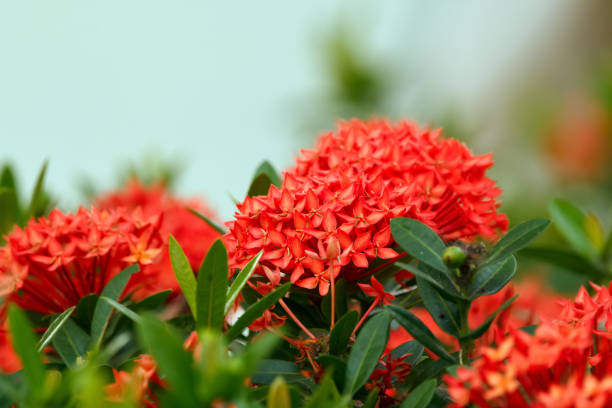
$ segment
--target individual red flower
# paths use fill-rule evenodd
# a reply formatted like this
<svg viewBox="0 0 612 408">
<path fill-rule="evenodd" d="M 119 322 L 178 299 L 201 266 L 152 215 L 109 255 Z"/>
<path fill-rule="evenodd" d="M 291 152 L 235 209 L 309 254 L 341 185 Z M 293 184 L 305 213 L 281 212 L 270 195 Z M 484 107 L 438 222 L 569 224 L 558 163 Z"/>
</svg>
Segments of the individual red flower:
<svg viewBox="0 0 612 408">
<path fill-rule="evenodd" d="M 171 234 L 182 247 L 193 269 L 197 271 L 211 245 L 220 235 L 217 231 L 191 213 L 188 208 L 193 209 L 213 219 L 214 215 L 211 211 L 202 201 L 195 199 L 186 200 L 175 197 L 169 193 L 163 185 L 157 184 L 150 186 L 145 186 L 135 179 L 128 183 L 124 189 L 105 194 L 95 199 L 95 204 L 98 208 L 105 209 L 125 208 L 131 211 L 140 208 L 144 217 L 150 217 L 161 214 L 162 218 L 160 232 L 164 242 L 162 258 L 150 269 L 154 269 L 158 279 L 149 281 L 149 286 L 143 288 L 135 294 L 135 298 L 141 298 L 147 295 L 161 291 L 171 289 L 175 294 L 179 293 L 179 286 L 172 269 L 167 246 L 168 238 Z"/>
<path fill-rule="evenodd" d="M 228 222 L 229 232 L 225 237 L 230 253 L 230 266 L 235 269 L 242 267 L 263 248 L 264 254 L 260 263 L 273 269 L 278 267 L 283 274 L 283 278 L 309 289 L 317 286 L 322 296 L 327 293 L 332 275 L 349 279 L 356 277 L 376 259 L 391 259 L 397 256 L 389 227 L 389 219 L 402 216 L 410 217 L 426 223 L 447 240 L 471 240 L 479 236 L 493 240 L 508 227 L 506 216 L 497 212 L 499 203 L 495 198 L 502 192 L 484 173 L 493 163 L 491 155 L 475 156 L 457 140 L 440 138 L 440 131 L 420 130 L 415 123 L 404 121 L 394 124 L 383 121 L 362 122 L 355 120 L 340 124 L 337 132 L 324 133 L 313 150 L 303 150 L 294 167 L 284 174 L 282 187 L 271 186 L 267 195 L 246 198 L 239 206 L 234 221 Z M 337 258 L 328 258 L 327 249 L 331 242 L 338 242 L 340 249 Z"/>
<path fill-rule="evenodd" d="M 130 401 L 139 403 L 148 408 L 154 408 L 159 406 L 157 399 L 151 388 L 152 383 L 160 386 L 164 386 L 164 384 L 157 374 L 157 367 L 156 363 L 151 356 L 143 354 L 133 361 L 136 363 L 130 372 L 113 369 L 114 383 L 105 386 L 104 389 L 107 395 L 107 400 L 113 402 L 123 402 Z"/>
<path fill-rule="evenodd" d="M 612 407 L 612 340 L 610 317 L 612 313 L 612 296 L 609 288 L 595 286 L 596 294 L 591 298 L 583 287 L 573 301 L 560 301 L 563 306 L 562 311 L 553 319 L 542 318 L 543 322 L 536 330 L 533 336 L 521 330 L 513 330 L 494 347 L 482 347 L 478 358 L 471 367 L 460 367 L 455 376 L 444 376 L 449 392 L 454 401 L 453 407 L 462 407 L 471 404 L 484 407 Z"/>
<path fill-rule="evenodd" d="M 391 301 L 395 299 L 395 296 L 386 292 L 382 284 L 373 276 L 371 276 L 371 285 L 358 283 L 358 285 L 366 295 L 370 296 L 375 298 L 375 304 L 391 304 Z"/>
<path fill-rule="evenodd" d="M 149 280 L 156 278 L 148 267 L 161 253 L 162 241 L 159 231 L 160 215 L 144 220 L 138 212 L 89 210 L 80 207 L 75 214 L 65 214 L 55 208 L 47 218 L 32 219 L 23 229 L 17 227 L 6 237 L 7 245 L 0 250 L 3 255 L 0 264 L 0 293 L 5 294 L 8 301 L 15 303 L 24 309 L 36 311 L 45 314 L 59 313 L 78 303 L 80 299 L 91 293 L 100 293 L 110 279 L 127 266 L 136 263 L 140 264 L 142 270 L 131 278 L 125 293 L 129 293 L 148 284 Z"/>
</svg>

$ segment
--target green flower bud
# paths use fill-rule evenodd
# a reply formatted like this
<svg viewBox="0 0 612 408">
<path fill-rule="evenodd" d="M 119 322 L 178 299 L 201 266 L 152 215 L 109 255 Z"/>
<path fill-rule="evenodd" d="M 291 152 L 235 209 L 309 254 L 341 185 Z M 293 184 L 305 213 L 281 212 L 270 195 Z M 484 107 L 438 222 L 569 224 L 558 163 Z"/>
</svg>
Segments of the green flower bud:
<svg viewBox="0 0 612 408">
<path fill-rule="evenodd" d="M 442 255 L 442 258 L 445 264 L 450 267 L 455 268 L 462 266 L 464 264 L 466 256 L 462 248 L 455 246 L 450 246 L 445 249 Z"/>
</svg>

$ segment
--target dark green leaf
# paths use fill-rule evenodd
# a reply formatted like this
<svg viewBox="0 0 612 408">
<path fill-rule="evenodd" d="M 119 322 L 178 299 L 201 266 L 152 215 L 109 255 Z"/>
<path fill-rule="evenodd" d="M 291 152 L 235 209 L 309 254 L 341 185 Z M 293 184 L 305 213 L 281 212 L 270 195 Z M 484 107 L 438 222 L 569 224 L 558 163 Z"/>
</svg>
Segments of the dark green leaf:
<svg viewBox="0 0 612 408">
<path fill-rule="evenodd" d="M 96 304 L 99 298 L 99 294 L 94 294 L 92 293 L 82 298 L 77 304 L 76 310 L 73 318 L 76 323 L 87 332 L 91 332 L 91 324 Z"/>
<path fill-rule="evenodd" d="M 48 203 L 48 196 L 47 198 L 43 189 L 44 180 L 46 173 L 48 165 L 48 161 L 45 161 L 39 173 L 32 195 L 28 212 L 29 216 L 39 216 L 44 214 L 45 210 Z"/>
<path fill-rule="evenodd" d="M 585 223 L 586 217 L 582 211 L 569 202 L 561 199 L 555 199 L 549 207 L 549 211 L 557 229 L 559 230 L 576 251 L 589 258 L 594 258 L 597 254 L 597 250 L 593 245 L 590 240 L 585 229 Z"/>
<path fill-rule="evenodd" d="M 524 326 L 519 329 L 533 336 L 538 326 L 536 325 L 527 325 L 529 326 Z"/>
<path fill-rule="evenodd" d="M 141 317 L 133 311 L 124 305 L 114 300 L 104 296 L 101 296 L 100 299 L 106 302 L 111 306 L 120 312 L 133 321 L 137 323 L 141 323 Z"/>
<path fill-rule="evenodd" d="M 305 403 L 304 408 L 336 408 L 347 407 L 348 403 L 341 404 L 341 397 L 337 389 L 330 373 L 327 371 L 323 378 L 314 392 Z"/>
<path fill-rule="evenodd" d="M 445 246 L 443 242 L 435 232 L 426 225 L 416 220 L 409 218 L 395 218 L 390 221 L 391 232 L 397 244 L 410 255 L 433 268 L 446 273 L 449 270 L 442 260 L 441 253 L 445 250 Z"/>
<path fill-rule="evenodd" d="M 362 408 L 376 408 L 376 406 L 379 400 L 379 396 L 380 390 L 379 388 L 375 386 L 375 387 L 371 389 L 366 398 L 363 404 Z"/>
<path fill-rule="evenodd" d="M 426 325 L 421 322 L 417 317 L 410 312 L 394 305 L 386 306 L 393 314 L 398 323 L 408 331 L 413 337 L 427 348 L 440 357 L 453 363 L 457 363 L 456 359 L 448 353 L 448 352 L 445 348 L 429 329 Z"/>
<path fill-rule="evenodd" d="M 375 368 L 386 346 L 389 334 L 391 318 L 387 312 L 381 312 L 370 318 L 359 332 L 349 355 L 347 363 L 346 377 L 344 389 L 344 394 L 348 395 L 352 395 L 360 389 L 365 383 Z"/>
<path fill-rule="evenodd" d="M 113 309 L 109 303 L 98 299 L 94 311 L 91 327 L 91 334 L 92 346 L 96 347 L 100 345 L 110 317 Z M 100 296 L 103 296 L 111 299 L 118 300 L 125 288 L 131 275 L 139 271 L 139 266 L 137 264 L 127 267 L 111 279 L 103 290 Z"/>
<path fill-rule="evenodd" d="M 262 360 L 255 373 L 251 378 L 252 382 L 256 384 L 271 384 L 275 378 L 280 377 L 284 378 L 286 382 L 290 384 L 304 381 L 305 377 L 301 373 L 301 371 L 298 365 L 292 362 L 280 360 Z"/>
<path fill-rule="evenodd" d="M 224 322 L 226 297 L 228 290 L 228 256 L 225 247 L 219 238 L 213 244 L 208 251 L 200 269 L 198 277 L 196 293 L 196 305 L 197 309 L 196 318 L 196 324 L 198 328 L 208 327 L 214 329 L 221 330 Z"/>
<path fill-rule="evenodd" d="M 319 354 L 318 361 L 326 373 L 330 372 L 335 383 L 337 389 L 343 389 L 344 387 L 346 375 L 346 361 L 341 358 L 340 357 L 328 354 Z"/>
<path fill-rule="evenodd" d="M 225 313 L 227 313 L 240 293 L 250 277 L 257 266 L 260 259 L 263 253 L 263 249 L 253 258 L 252 258 L 238 274 L 232 283 L 227 294 L 227 298 L 225 304 Z"/>
<path fill-rule="evenodd" d="M 449 334 L 455 337 L 459 337 L 460 325 L 459 309 L 456 304 L 442 296 L 435 287 L 422 277 L 417 276 L 416 280 L 419 291 L 424 304 L 427 309 L 440 328 Z"/>
<path fill-rule="evenodd" d="M 270 185 L 274 184 L 275 186 L 280 187 L 281 185 L 281 181 L 276 171 L 268 161 L 264 161 L 259 166 L 256 171 L 248 191 L 247 195 L 251 197 L 255 196 L 266 195 L 268 192 Z"/>
<path fill-rule="evenodd" d="M 0 176 L 0 186 L 2 190 L 0 193 L 0 235 L 6 233 L 15 224 L 20 224 L 22 223 L 20 211 L 20 207 L 18 193 L 14 175 L 10 166 L 5 165 Z"/>
<path fill-rule="evenodd" d="M 489 328 L 495 318 L 498 314 L 502 312 L 510 306 L 516 299 L 520 295 L 516 295 L 506 301 L 491 315 L 487 318 L 483 324 L 482 324 L 476 329 L 472 331 L 465 336 L 461 338 L 461 340 L 476 339 L 483 335 Z"/>
<path fill-rule="evenodd" d="M 402 344 L 394 349 L 391 353 L 393 358 L 398 358 L 407 354 L 409 355 L 403 359 L 407 362 L 412 366 L 415 366 L 423 354 L 424 348 L 422 344 L 417 341 L 413 340 Z"/>
<path fill-rule="evenodd" d="M 348 341 L 359 319 L 359 313 L 355 310 L 351 310 L 340 318 L 330 333 L 329 346 L 329 352 L 332 354 L 337 355 L 347 350 Z"/>
<path fill-rule="evenodd" d="M 510 257 L 493 264 L 487 264 L 477 269 L 470 285 L 468 288 L 468 296 L 473 299 L 482 296 L 496 293 L 504 287 L 511 279 L 515 275 L 517 264 L 515 256 L 510 256 Z"/>
<path fill-rule="evenodd" d="M 52 339 L 53 346 L 67 366 L 74 367 L 80 359 L 85 358 L 91 339 L 83 329 L 78 326 L 70 317 Z"/>
<path fill-rule="evenodd" d="M 492 249 L 486 262 L 488 264 L 496 263 L 508 257 L 526 246 L 542 232 L 545 230 L 550 223 L 550 221 L 545 219 L 534 219 L 522 223 L 513 228 L 504 235 Z"/>
<path fill-rule="evenodd" d="M 132 306 L 131 305 L 131 309 L 137 312 L 152 311 L 160 308 L 165 305 L 166 301 L 173 291 L 169 290 L 166 290 L 151 295 L 140 301 Z"/>
<path fill-rule="evenodd" d="M 37 350 L 35 337 L 32 328 L 23 311 L 16 306 L 10 305 L 8 313 L 9 321 L 9 326 L 14 350 L 19 357 L 22 363 L 25 380 L 27 384 L 28 390 L 33 396 L 40 395 L 44 382 L 45 372 L 41 357 Z"/>
<path fill-rule="evenodd" d="M 193 363 L 193 357 L 191 353 L 183 349 L 182 342 L 175 332 L 155 317 L 149 316 L 144 316 L 142 324 L 138 325 L 140 336 L 144 345 L 153 355 L 161 373 L 174 391 L 174 395 L 181 399 L 182 406 L 196 406 L 194 399 L 194 395 L 197 389 L 196 384 L 196 375 L 193 371 L 192 367 Z"/>
<path fill-rule="evenodd" d="M 39 344 L 38 351 L 41 353 L 61 328 L 76 308 L 76 306 L 72 306 L 57 316 L 49 325 L 43 336 L 41 338 Z"/>
<path fill-rule="evenodd" d="M 581 256 L 571 252 L 561 249 L 546 247 L 529 247 L 522 250 L 518 253 L 533 259 L 539 260 L 555 266 L 580 276 L 586 276 L 590 279 L 598 282 L 609 277 L 605 271 Z"/>
<path fill-rule="evenodd" d="M 197 311 L 196 304 L 196 294 L 197 282 L 190 264 L 180 245 L 172 235 L 169 236 L 169 254 L 173 270 L 183 294 L 183 295 L 193 314 L 196 315 Z"/>
<path fill-rule="evenodd" d="M 425 264 L 419 263 L 418 267 L 413 266 L 413 265 L 400 262 L 396 262 L 395 265 L 412 273 L 416 276 L 418 276 L 430 283 L 454 298 L 461 299 L 467 299 L 460 294 L 458 286 L 455 283 L 450 276 L 445 273 L 432 268 Z"/>
<path fill-rule="evenodd" d="M 202 220 L 206 223 L 217 232 L 222 235 L 226 234 L 227 232 L 223 227 L 210 218 L 194 209 L 188 208 L 189 211 L 196 216 Z"/>
<path fill-rule="evenodd" d="M 406 399 L 404 400 L 400 406 L 400 408 L 426 408 L 431 401 L 434 395 L 437 385 L 437 379 L 429 379 L 422 382 L 419 386 L 412 390 Z"/>
<path fill-rule="evenodd" d="M 227 341 L 228 343 L 237 338 L 242 332 L 245 329 L 255 320 L 261 316 L 268 308 L 272 306 L 288 292 L 291 286 L 291 282 L 287 282 L 266 295 L 258 302 L 252 305 L 246 310 L 229 330 L 226 334 Z"/>
</svg>

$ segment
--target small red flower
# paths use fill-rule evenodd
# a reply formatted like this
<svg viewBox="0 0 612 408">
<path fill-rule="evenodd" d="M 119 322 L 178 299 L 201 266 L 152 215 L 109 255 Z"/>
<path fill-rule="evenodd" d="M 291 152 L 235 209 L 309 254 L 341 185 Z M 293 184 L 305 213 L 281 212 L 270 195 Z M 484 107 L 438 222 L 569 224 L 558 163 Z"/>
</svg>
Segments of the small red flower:
<svg viewBox="0 0 612 408">
<path fill-rule="evenodd" d="M 382 284 L 373 276 L 371 278 L 371 285 L 358 283 L 358 285 L 366 295 L 370 296 L 375 298 L 375 303 L 378 304 L 382 303 L 385 304 L 391 304 L 391 301 L 395 299 L 393 295 L 386 292 Z"/>
</svg>

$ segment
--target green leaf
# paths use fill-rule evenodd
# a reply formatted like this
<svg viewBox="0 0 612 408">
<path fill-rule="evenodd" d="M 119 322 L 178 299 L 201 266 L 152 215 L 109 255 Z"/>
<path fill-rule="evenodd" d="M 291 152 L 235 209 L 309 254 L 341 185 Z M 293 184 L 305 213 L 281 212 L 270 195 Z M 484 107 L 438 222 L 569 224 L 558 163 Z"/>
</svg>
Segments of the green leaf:
<svg viewBox="0 0 612 408">
<path fill-rule="evenodd" d="M 426 325 L 421 322 L 415 315 L 408 311 L 394 305 L 386 306 L 392 313 L 396 321 L 409 332 L 413 337 L 427 348 L 440 357 L 452 363 L 457 363 L 456 359 L 451 355 L 433 334 Z"/>
<path fill-rule="evenodd" d="M 415 340 L 411 340 L 393 349 L 391 353 L 393 358 L 398 358 L 404 355 L 409 354 L 403 360 L 407 362 L 414 367 L 422 356 L 424 352 L 424 348 L 422 344 Z"/>
<path fill-rule="evenodd" d="M 131 306 L 131 310 L 138 312 L 149 311 L 158 309 L 165 306 L 166 301 L 173 291 L 169 290 L 165 290 L 151 295 L 145 298 Z"/>
<path fill-rule="evenodd" d="M 345 351 L 349 339 L 359 319 L 359 313 L 355 310 L 351 310 L 339 319 L 330 333 L 329 342 L 329 351 L 331 354 L 338 355 Z"/>
<path fill-rule="evenodd" d="M 376 386 L 370 390 L 362 406 L 362 408 L 376 408 L 376 406 L 379 400 L 379 397 L 380 389 Z"/>
<path fill-rule="evenodd" d="M 101 344 L 113 307 L 108 303 L 99 299 L 97 300 L 94 312 L 91 327 L 91 332 L 92 346 L 96 347 Z M 135 264 L 124 269 L 110 280 L 100 295 L 100 297 L 106 297 L 114 300 L 118 300 L 125 288 L 131 275 L 139 271 L 139 266 Z"/>
<path fill-rule="evenodd" d="M 96 305 L 99 298 L 98 294 L 91 293 L 82 298 L 77 304 L 76 310 L 74 314 L 73 319 L 79 326 L 89 333 L 91 332 L 91 323 L 93 319 L 94 310 Z"/>
<path fill-rule="evenodd" d="M 286 382 L 282 377 L 279 377 L 274 380 L 269 389 L 267 401 L 267 408 L 291 408 L 291 401 L 290 396 L 289 389 Z"/>
<path fill-rule="evenodd" d="M 386 346 L 389 334 L 391 318 L 389 314 L 383 311 L 370 318 L 359 332 L 348 358 L 344 391 L 345 395 L 352 395 L 358 391 L 366 382 L 375 368 Z"/>
<path fill-rule="evenodd" d="M 265 296 L 261 300 L 247 308 L 246 310 L 229 330 L 226 334 L 226 338 L 228 343 L 237 338 L 242 332 L 245 329 L 254 321 L 261 316 L 268 308 L 272 306 L 288 292 L 291 287 L 291 283 L 287 282 Z"/>
<path fill-rule="evenodd" d="M 48 203 L 48 199 L 45 195 L 43 188 L 44 181 L 48 165 L 48 161 L 45 161 L 39 173 L 32 195 L 28 212 L 29 216 L 38 216 L 43 214 Z"/>
<path fill-rule="evenodd" d="M 301 373 L 300 367 L 293 362 L 281 360 L 262 360 L 258 366 L 255 373 L 251 378 L 252 382 L 256 384 L 263 384 L 261 385 L 271 384 L 278 377 L 282 377 L 289 384 L 302 382 L 306 379 Z"/>
<path fill-rule="evenodd" d="M 4 165 L 0 177 L 0 186 L 2 190 L 0 193 L 0 231 L 1 235 L 8 231 L 13 225 L 22 223 L 20 211 L 20 207 L 18 193 L 15 178 L 12 169 L 9 165 Z M 0 238 L 0 242 L 4 241 Z"/>
<path fill-rule="evenodd" d="M 395 265 L 410 272 L 426 281 L 454 298 L 461 299 L 467 299 L 459 293 L 459 289 L 455 282 L 451 278 L 450 276 L 445 273 L 430 267 L 423 263 L 419 263 L 418 267 L 413 266 L 413 265 L 400 262 L 396 262 Z"/>
<path fill-rule="evenodd" d="M 258 166 L 248 191 L 247 195 L 251 197 L 256 196 L 267 195 L 270 185 L 274 184 L 275 186 L 280 187 L 281 185 L 281 180 L 278 174 L 271 164 L 267 161 L 264 161 Z"/>
<path fill-rule="evenodd" d="M 210 218 L 194 209 L 188 208 L 187 208 L 190 212 L 202 220 L 206 223 L 218 233 L 223 235 L 227 233 L 227 231 L 220 225 L 216 222 Z"/>
<path fill-rule="evenodd" d="M 534 219 L 522 223 L 511 229 L 507 234 L 503 236 L 493 248 L 486 262 L 488 264 L 492 264 L 508 257 L 526 246 L 542 232 L 545 230 L 550 223 L 550 221 L 545 219 Z"/>
<path fill-rule="evenodd" d="M 555 226 L 562 234 L 576 251 L 589 258 L 593 258 L 597 255 L 597 251 L 591 242 L 587 234 L 585 227 L 586 217 L 582 211 L 569 202 L 561 199 L 556 199 L 550 204 L 549 209 L 550 214 L 555 224 Z"/>
<path fill-rule="evenodd" d="M 53 346 L 67 366 L 72 367 L 76 366 L 78 362 L 86 357 L 88 347 L 91 342 L 91 337 L 71 319 L 69 318 L 53 338 L 52 340 Z"/>
<path fill-rule="evenodd" d="M 482 324 L 476 329 L 470 332 L 465 336 L 462 337 L 461 340 L 476 339 L 483 335 L 489 328 L 496 316 L 505 310 L 517 299 L 519 295 L 517 295 L 505 301 L 492 315 L 487 318 L 483 324 Z"/>
<path fill-rule="evenodd" d="M 186 301 L 195 316 L 197 311 L 196 304 L 196 294 L 197 282 L 190 264 L 180 245 L 172 235 L 169 236 L 169 254 L 173 270 Z"/>
<path fill-rule="evenodd" d="M 460 327 L 459 309 L 457 305 L 449 300 L 445 299 L 429 282 L 421 277 L 417 276 L 416 280 L 422 300 L 426 308 L 429 312 L 440 328 L 449 334 L 455 337 L 459 337 Z"/>
<path fill-rule="evenodd" d="M 422 382 L 419 386 L 412 390 L 406 399 L 402 403 L 399 408 L 426 408 L 429 404 L 433 398 L 437 385 L 437 379 L 429 379 Z"/>
<path fill-rule="evenodd" d="M 397 244 L 408 254 L 433 268 L 443 272 L 448 272 L 448 268 L 443 261 L 441 255 L 445 248 L 444 243 L 434 231 L 426 225 L 416 220 L 409 218 L 395 218 L 390 221 L 391 232 Z"/>
<path fill-rule="evenodd" d="M 561 249 L 540 246 L 525 248 L 518 253 L 519 254 L 553 265 L 574 274 L 581 276 L 587 276 L 593 281 L 598 282 L 609 277 L 606 272 L 599 267 L 589 261 L 578 254 Z"/>
<path fill-rule="evenodd" d="M 334 408 L 347 407 L 348 403 L 341 404 L 341 397 L 332 378 L 332 373 L 326 371 L 325 375 L 311 396 L 307 400 L 305 403 L 304 408 Z"/>
<path fill-rule="evenodd" d="M 133 311 L 124 305 L 114 300 L 104 296 L 101 296 L 100 299 L 106 302 L 111 306 L 116 309 L 134 322 L 139 323 L 142 321 L 141 317 Z"/>
<path fill-rule="evenodd" d="M 76 306 L 72 306 L 57 316 L 49 325 L 43 336 L 41 338 L 39 344 L 38 351 L 42 352 L 68 319 L 72 313 L 76 308 Z"/>
<path fill-rule="evenodd" d="M 221 330 L 224 322 L 226 297 L 228 290 L 228 256 L 225 247 L 219 238 L 212 245 L 208 251 L 200 269 L 197 283 L 196 296 L 196 305 L 197 309 L 196 318 L 196 324 L 198 328 L 206 327 L 214 329 Z"/>
<path fill-rule="evenodd" d="M 585 233 L 589 241 L 596 250 L 597 254 L 602 254 L 603 249 L 605 248 L 606 238 L 600 221 L 595 214 L 586 214 L 584 222 L 584 227 Z"/>
<path fill-rule="evenodd" d="M 13 348 L 21 361 L 23 368 L 24 377 L 28 388 L 28 392 L 33 396 L 40 395 L 44 384 L 45 370 L 42 361 L 41 356 L 37 350 L 35 337 L 31 326 L 24 312 L 16 306 L 10 304 L 8 313 L 9 321 L 9 327 L 12 339 Z"/>
<path fill-rule="evenodd" d="M 142 324 L 138 325 L 139 334 L 143 344 L 152 354 L 159 368 L 160 372 L 173 390 L 176 397 L 181 399 L 182 406 L 196 406 L 194 395 L 197 389 L 196 376 L 193 369 L 193 357 L 191 353 L 183 349 L 182 342 L 176 333 L 161 321 L 152 316 L 144 316 L 142 320 Z"/>
<path fill-rule="evenodd" d="M 238 274 L 232 283 L 227 294 L 227 299 L 226 299 L 224 312 L 227 313 L 233 305 L 236 299 L 251 276 L 253 272 L 256 268 L 260 259 L 263 254 L 263 250 L 262 250 L 253 258 L 252 258 Z"/>
<path fill-rule="evenodd" d="M 496 293 L 504 287 L 511 279 L 515 275 L 517 264 L 515 256 L 511 256 L 494 264 L 487 264 L 477 269 L 472 281 L 467 290 L 469 297 L 473 299 L 484 295 L 488 295 Z"/>
</svg>

